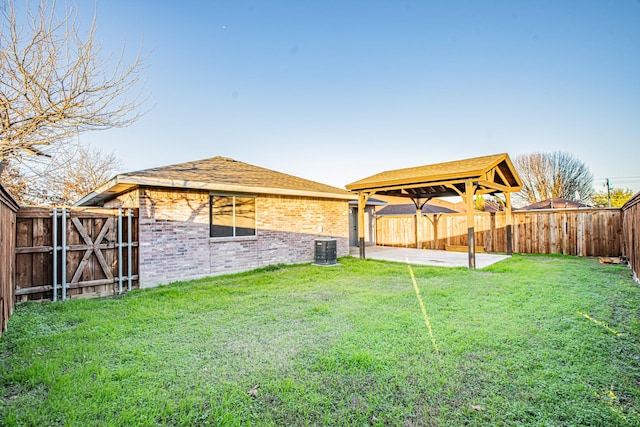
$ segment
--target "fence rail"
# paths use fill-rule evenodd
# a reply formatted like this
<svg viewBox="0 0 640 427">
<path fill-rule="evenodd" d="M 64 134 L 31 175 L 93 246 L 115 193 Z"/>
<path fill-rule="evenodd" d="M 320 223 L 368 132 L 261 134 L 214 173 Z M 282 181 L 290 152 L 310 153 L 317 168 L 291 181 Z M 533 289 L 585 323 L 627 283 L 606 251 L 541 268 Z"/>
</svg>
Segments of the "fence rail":
<svg viewBox="0 0 640 427">
<path fill-rule="evenodd" d="M 137 288 L 138 274 L 138 211 L 133 209 L 71 208 L 21 208 L 17 215 L 15 256 L 16 264 L 16 279 L 15 296 L 18 301 L 35 300 L 53 300 L 83 297 L 90 297 L 119 294 L 125 289 Z"/>
<path fill-rule="evenodd" d="M 520 253 L 561 254 L 584 256 L 616 256 L 622 254 L 622 215 L 619 209 L 552 209 L 536 211 L 513 211 L 513 251 Z M 423 248 L 444 250 L 448 247 L 467 246 L 467 229 L 466 214 L 432 214 L 422 216 L 420 227 Z M 416 216 L 379 216 L 376 220 L 376 241 L 378 245 L 391 246 L 416 247 Z M 506 252 L 506 217 L 504 212 L 493 213 L 477 212 L 475 218 L 476 246 L 488 252 Z"/>
</svg>

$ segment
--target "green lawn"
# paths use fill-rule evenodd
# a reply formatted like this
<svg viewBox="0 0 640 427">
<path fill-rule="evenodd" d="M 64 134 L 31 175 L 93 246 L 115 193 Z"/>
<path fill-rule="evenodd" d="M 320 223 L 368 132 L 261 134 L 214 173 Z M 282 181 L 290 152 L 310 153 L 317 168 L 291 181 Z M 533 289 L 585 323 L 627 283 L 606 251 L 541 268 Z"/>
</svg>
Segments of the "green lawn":
<svg viewBox="0 0 640 427">
<path fill-rule="evenodd" d="M 133 292 L 120 298 L 19 305 L 0 341 L 0 424 L 33 426 L 156 425 L 376 425 L 393 426 L 528 425 L 551 426 L 640 426 L 640 291 L 626 266 L 599 265 L 598 260 L 556 256 L 516 256 L 489 268 L 473 271 L 342 258 L 338 267 L 295 266 L 262 270 Z M 258 384 L 255 397 L 246 393 Z"/>
</svg>

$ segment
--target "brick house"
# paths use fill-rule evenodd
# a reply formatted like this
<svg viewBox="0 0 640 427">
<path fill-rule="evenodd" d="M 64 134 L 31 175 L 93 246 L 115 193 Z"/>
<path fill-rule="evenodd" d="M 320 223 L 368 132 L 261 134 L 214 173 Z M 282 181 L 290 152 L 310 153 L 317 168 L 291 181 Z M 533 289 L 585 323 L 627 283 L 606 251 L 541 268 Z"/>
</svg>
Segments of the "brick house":
<svg viewBox="0 0 640 427">
<path fill-rule="evenodd" d="M 151 287 L 175 281 L 228 273 L 240 272 L 274 264 L 312 262 L 314 258 L 314 241 L 318 238 L 336 238 L 338 256 L 349 255 L 349 213 L 348 202 L 355 197 L 345 190 L 223 157 L 215 157 L 202 160 L 155 168 L 119 175 L 79 201 L 76 205 L 133 208 L 139 208 L 139 271 L 141 287 Z"/>
</svg>

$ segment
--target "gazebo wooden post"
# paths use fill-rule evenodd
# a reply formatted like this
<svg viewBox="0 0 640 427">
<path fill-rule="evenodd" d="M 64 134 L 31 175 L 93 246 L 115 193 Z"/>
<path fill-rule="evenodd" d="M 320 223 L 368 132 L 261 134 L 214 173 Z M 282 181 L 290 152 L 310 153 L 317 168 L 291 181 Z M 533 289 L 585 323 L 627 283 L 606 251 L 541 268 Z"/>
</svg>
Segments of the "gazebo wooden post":
<svg viewBox="0 0 640 427">
<path fill-rule="evenodd" d="M 365 248 L 365 224 L 364 217 L 366 205 L 367 202 L 373 193 L 359 192 L 358 195 L 358 233 L 359 251 L 359 255 L 361 259 L 366 259 Z"/>
<path fill-rule="evenodd" d="M 433 238 L 432 242 L 433 242 L 430 248 L 431 249 L 438 249 L 438 226 L 437 228 L 439 218 L 438 214 L 434 214 L 432 219 L 431 219 L 427 216 L 424 217 L 431 222 L 432 226 L 432 232 Z"/>
<path fill-rule="evenodd" d="M 416 247 L 417 249 L 421 249 L 421 243 L 422 243 L 420 239 L 421 231 L 421 225 L 422 207 L 420 203 L 420 199 L 418 197 L 414 202 L 416 206 L 415 227 L 415 233 Z"/>
<path fill-rule="evenodd" d="M 438 222 L 440 218 L 439 214 L 434 214 L 434 217 L 432 222 L 433 228 L 433 240 L 432 249 L 438 249 Z"/>
<path fill-rule="evenodd" d="M 473 181 L 469 180 L 465 182 L 465 195 L 467 214 L 468 240 L 468 251 L 469 269 L 475 269 L 476 264 L 475 255 L 475 222 L 474 201 L 474 197 L 476 186 Z"/>
<path fill-rule="evenodd" d="M 507 255 L 512 255 L 513 251 L 513 247 L 512 228 L 513 219 L 511 207 L 511 198 L 509 192 L 504 192 L 506 204 L 505 202 L 506 227 L 506 238 L 507 240 L 506 245 L 506 249 Z"/>
<path fill-rule="evenodd" d="M 422 249 L 421 233 L 422 227 L 421 223 L 422 221 L 422 209 L 427 202 L 432 198 L 428 197 L 422 202 L 420 197 L 412 198 L 412 200 L 416 207 L 415 226 L 415 233 L 416 249 Z"/>
</svg>

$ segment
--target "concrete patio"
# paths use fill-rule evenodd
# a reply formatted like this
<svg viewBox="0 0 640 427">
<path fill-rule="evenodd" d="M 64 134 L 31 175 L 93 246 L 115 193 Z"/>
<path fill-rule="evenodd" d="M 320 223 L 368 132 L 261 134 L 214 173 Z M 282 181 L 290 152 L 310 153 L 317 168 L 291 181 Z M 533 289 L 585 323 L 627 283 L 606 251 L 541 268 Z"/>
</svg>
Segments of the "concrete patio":
<svg viewBox="0 0 640 427">
<path fill-rule="evenodd" d="M 468 267 L 468 253 L 462 252 L 396 247 L 372 246 L 367 246 L 365 250 L 366 259 L 371 259 L 391 261 L 422 265 L 426 265 L 448 267 Z M 476 253 L 476 268 L 483 268 L 508 258 L 508 255 L 481 253 Z M 359 247 L 350 247 L 350 256 L 359 257 Z"/>
</svg>

